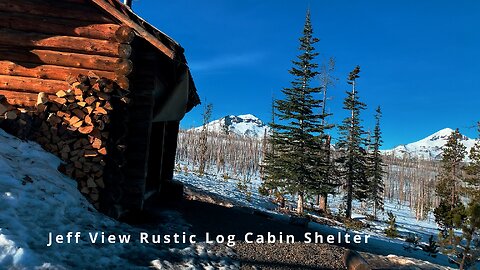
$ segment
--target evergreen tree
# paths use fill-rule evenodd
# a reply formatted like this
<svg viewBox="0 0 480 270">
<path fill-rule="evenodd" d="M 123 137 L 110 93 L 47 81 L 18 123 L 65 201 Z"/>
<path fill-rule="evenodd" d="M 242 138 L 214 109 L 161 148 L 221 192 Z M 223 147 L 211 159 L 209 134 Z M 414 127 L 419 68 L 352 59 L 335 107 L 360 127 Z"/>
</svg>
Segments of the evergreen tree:
<svg viewBox="0 0 480 270">
<path fill-rule="evenodd" d="M 385 173 L 384 169 L 385 165 L 383 162 L 382 156 L 380 152 L 380 147 L 382 143 L 380 124 L 380 120 L 382 113 L 379 105 L 376 110 L 375 120 L 376 120 L 371 146 L 369 157 L 370 172 L 369 174 L 370 178 L 369 182 L 370 186 L 369 199 L 373 204 L 374 210 L 374 217 L 377 218 L 377 210 L 383 210 L 383 198 L 384 184 L 383 177 Z"/>
<path fill-rule="evenodd" d="M 466 179 L 467 184 L 465 192 L 470 198 L 472 201 L 476 201 L 480 202 L 480 122 L 477 123 L 478 131 L 478 137 L 475 144 L 471 149 L 469 154 L 470 162 L 467 166 L 466 169 L 467 176 Z"/>
<path fill-rule="evenodd" d="M 388 222 L 388 227 L 384 230 L 386 235 L 391 238 L 394 238 L 398 236 L 398 233 L 396 221 L 396 217 L 392 212 L 388 212 L 387 215 L 388 215 L 388 219 L 387 224 Z"/>
<path fill-rule="evenodd" d="M 439 246 L 438 246 L 436 241 L 434 239 L 434 235 L 430 235 L 428 242 L 428 244 L 422 245 L 421 246 L 422 250 L 426 252 L 427 252 L 428 256 L 434 257 L 434 259 L 437 255 L 435 254 L 438 253 Z"/>
<path fill-rule="evenodd" d="M 480 257 L 480 202 L 476 201 L 471 201 L 466 209 L 466 217 L 462 220 L 456 224 L 456 226 L 462 228 L 462 235 L 456 238 L 455 244 L 456 244 L 457 263 L 459 264 L 460 269 L 467 269 L 478 261 Z"/>
<path fill-rule="evenodd" d="M 352 91 L 347 92 L 347 96 L 344 102 L 344 109 L 350 111 L 351 115 L 343 120 L 342 124 L 339 128 L 340 138 L 338 144 L 341 153 L 341 157 L 337 159 L 341 167 L 341 175 L 344 180 L 344 186 L 346 190 L 345 200 L 346 208 L 345 214 L 347 218 L 351 218 L 352 206 L 353 199 L 364 200 L 368 198 L 368 192 L 369 188 L 367 176 L 367 171 L 366 152 L 363 147 L 365 143 L 364 137 L 365 133 L 361 124 L 360 112 L 365 109 L 366 105 L 359 101 L 358 93 L 356 89 L 356 81 L 359 77 L 360 68 L 358 65 L 349 75 L 347 80 L 348 84 L 352 85 Z"/>
<path fill-rule="evenodd" d="M 445 253 L 451 254 L 451 260 L 459 265 L 459 269 L 466 269 L 473 265 L 480 257 L 480 197 L 479 193 L 480 175 L 480 143 L 478 140 L 470 150 L 470 163 L 465 167 L 463 167 L 463 160 L 466 154 L 465 147 L 461 144 L 462 136 L 457 129 L 451 134 L 445 147 L 442 162 L 442 170 L 437 187 L 437 195 L 442 197 L 439 205 L 434 212 L 436 220 L 444 229 L 443 234 L 438 238 Z M 469 202 L 465 206 L 460 199 L 461 190 L 468 196 Z M 456 235 L 452 228 L 459 228 L 463 231 L 461 235 Z M 461 188 L 461 179 L 466 181 L 465 188 Z M 466 171 L 467 177 L 463 179 L 463 170 Z M 479 124 L 479 134 L 480 132 L 480 122 Z"/>
<path fill-rule="evenodd" d="M 207 158 L 208 143 L 207 145 L 208 137 L 208 126 L 207 126 L 210 120 L 213 108 L 213 105 L 211 103 L 204 105 L 204 110 L 202 114 L 203 123 L 200 137 L 199 146 L 199 167 L 198 171 L 200 175 L 204 175 L 207 164 L 208 156 Z"/>
<path fill-rule="evenodd" d="M 462 218 L 464 214 L 464 208 L 459 199 L 460 185 L 462 179 L 463 167 L 462 162 L 466 154 L 466 147 L 461 143 L 462 137 L 458 129 L 451 133 L 443 149 L 441 164 L 441 171 L 437 181 L 436 189 L 436 193 L 440 200 L 439 206 L 435 208 L 434 213 L 436 222 L 446 230 L 452 230 L 456 222 L 455 221 Z"/>
<path fill-rule="evenodd" d="M 262 166 L 263 174 L 262 184 L 260 188 L 261 193 L 265 195 L 270 194 L 274 194 L 279 195 L 283 197 L 282 191 L 284 190 L 285 186 L 283 169 L 281 165 L 281 159 L 280 152 L 277 145 L 282 140 L 275 128 L 272 128 L 270 136 L 267 139 L 269 146 L 266 151 Z M 272 97 L 271 113 L 272 117 L 271 122 L 268 124 L 272 127 L 276 126 L 275 117 L 275 99 Z"/>
<path fill-rule="evenodd" d="M 275 150 L 265 162 L 267 178 L 276 179 L 272 184 L 284 187 L 288 193 L 298 195 L 297 212 L 303 213 L 304 197 L 314 186 L 318 188 L 322 184 L 317 182 L 321 171 L 325 166 L 319 159 L 319 154 L 322 149 L 321 139 L 325 133 L 321 121 L 327 116 L 316 112 L 321 105 L 321 100 L 314 98 L 321 91 L 320 87 L 312 86 L 312 79 L 319 74 L 316 70 L 319 66 L 313 61 L 318 54 L 315 50 L 314 45 L 319 40 L 313 36 L 313 31 L 310 19 L 310 12 L 307 12 L 303 35 L 300 39 L 300 55 L 292 62 L 294 65 L 289 72 L 294 78 L 290 87 L 283 89 L 284 99 L 275 100 L 275 115 L 279 121 L 271 125 L 273 132 L 270 140 Z"/>
</svg>

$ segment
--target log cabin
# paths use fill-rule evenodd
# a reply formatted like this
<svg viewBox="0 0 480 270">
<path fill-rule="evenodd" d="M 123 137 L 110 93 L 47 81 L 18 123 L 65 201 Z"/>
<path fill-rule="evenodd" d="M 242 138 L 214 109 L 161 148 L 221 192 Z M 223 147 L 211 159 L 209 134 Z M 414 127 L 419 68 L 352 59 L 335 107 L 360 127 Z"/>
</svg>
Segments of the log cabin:
<svg viewBox="0 0 480 270">
<path fill-rule="evenodd" d="M 0 0 L 0 101 L 3 96 L 5 119 L 21 120 L 23 127 L 27 121 L 24 115 L 35 116 L 42 109 L 44 124 L 30 125 L 29 138 L 35 139 L 48 150 L 62 158 L 66 164 L 63 171 L 78 181 L 80 190 L 99 209 L 111 216 L 117 218 L 126 213 L 141 210 L 146 200 L 154 195 L 171 193 L 168 189 L 173 178 L 176 144 L 180 120 L 200 101 L 181 46 L 172 39 L 134 13 L 130 6 L 130 0 L 124 3 L 114 0 Z M 114 83 L 123 94 L 122 101 L 128 100 L 128 104 L 121 110 L 112 109 L 105 93 L 113 93 L 106 80 Z M 109 109 L 113 110 L 111 117 L 122 124 L 107 128 L 103 126 L 110 121 Z M 66 128 L 70 135 L 62 135 L 61 130 L 64 119 L 68 124 Z M 18 117 L 10 112 L 9 105 L 24 114 Z M 12 122 L 2 121 L 2 127 L 6 129 L 13 126 Z M 121 163 L 114 155 L 121 149 L 122 155 Z M 91 122 L 95 120 L 102 124 L 101 128 Z M 95 96 L 90 104 L 87 95 Z"/>
</svg>

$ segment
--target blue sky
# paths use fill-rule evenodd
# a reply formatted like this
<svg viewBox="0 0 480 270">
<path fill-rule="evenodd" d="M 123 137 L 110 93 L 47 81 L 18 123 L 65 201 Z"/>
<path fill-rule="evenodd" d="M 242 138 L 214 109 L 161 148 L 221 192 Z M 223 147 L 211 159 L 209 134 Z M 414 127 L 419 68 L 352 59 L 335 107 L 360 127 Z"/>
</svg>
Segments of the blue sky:
<svg viewBox="0 0 480 270">
<path fill-rule="evenodd" d="M 203 101 L 214 104 L 213 119 L 230 114 L 254 114 L 266 122 L 270 121 L 271 102 L 272 94 L 279 98 L 282 87 L 287 87 L 292 79 L 288 72 L 292 61 L 298 53 L 298 40 L 303 28 L 306 11 L 310 7 L 315 36 L 321 39 L 316 47 L 320 55 L 317 61 L 322 62 L 334 56 L 337 68 L 335 76 L 339 79 L 335 87 L 330 90 L 329 108 L 333 115 L 331 121 L 337 123 L 349 114 L 341 108 L 348 86 L 345 81 L 347 73 L 359 64 L 362 70 L 358 83 L 360 98 L 369 107 L 363 114 L 365 128 L 373 128 L 374 109 L 380 104 L 383 111 L 382 127 L 384 139 L 384 148 L 415 141 L 445 127 L 457 128 L 470 137 L 477 137 L 474 126 L 480 119 L 480 88 L 476 79 L 480 78 L 480 1 L 473 0 L 453 1 L 434 0 L 414 1 L 372 1 L 236 0 L 181 0 L 171 1 L 133 0 L 133 9 L 141 16 L 179 42 L 184 48 L 200 95 Z M 187 115 L 181 124 L 184 128 L 200 125 L 202 109 L 200 105 Z"/>
</svg>

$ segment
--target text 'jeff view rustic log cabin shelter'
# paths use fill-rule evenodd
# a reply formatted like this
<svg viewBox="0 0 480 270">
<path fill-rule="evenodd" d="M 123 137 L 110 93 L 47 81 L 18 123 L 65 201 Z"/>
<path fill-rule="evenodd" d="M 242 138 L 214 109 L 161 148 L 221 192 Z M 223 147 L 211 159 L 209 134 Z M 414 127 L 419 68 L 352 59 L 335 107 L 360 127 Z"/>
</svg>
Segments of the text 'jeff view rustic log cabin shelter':
<svg viewBox="0 0 480 270">
<path fill-rule="evenodd" d="M 80 191 L 98 208 L 109 215 L 117 218 L 130 211 L 141 210 L 145 201 L 153 195 L 171 194 L 167 187 L 176 187 L 172 182 L 179 122 L 187 112 L 200 103 L 182 48 L 178 43 L 136 15 L 128 5 L 115 0 L 0 0 L 0 127 L 20 137 L 37 141 L 42 147 L 60 157 L 64 162 L 59 170 L 76 180 Z"/>
</svg>

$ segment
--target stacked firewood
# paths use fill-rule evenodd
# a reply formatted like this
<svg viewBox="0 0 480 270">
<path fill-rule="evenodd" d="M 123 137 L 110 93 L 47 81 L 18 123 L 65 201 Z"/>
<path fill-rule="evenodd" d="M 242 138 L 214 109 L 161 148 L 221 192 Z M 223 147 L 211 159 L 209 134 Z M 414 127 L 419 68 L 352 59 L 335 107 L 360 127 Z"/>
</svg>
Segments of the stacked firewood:
<svg viewBox="0 0 480 270">
<path fill-rule="evenodd" d="M 10 119 L 10 127 L 15 127 L 17 135 L 28 130 L 28 138 L 37 142 L 48 151 L 58 155 L 65 163 L 58 169 L 78 182 L 80 191 L 98 208 L 100 191 L 105 188 L 107 167 L 112 171 L 120 168 L 124 163 L 123 153 L 126 147 L 124 141 L 126 134 L 124 114 L 129 100 L 127 91 L 123 90 L 115 83 L 108 79 L 96 77 L 93 73 L 88 76 L 81 75 L 69 80 L 70 89 L 57 91 L 56 97 L 50 97 L 43 93 L 39 94 L 35 111 L 30 111 L 23 114 L 12 106 L 6 105 L 0 105 L 0 115 L 4 115 L 4 119 Z M 116 172 L 109 172 L 110 176 Z"/>
<path fill-rule="evenodd" d="M 22 139 L 26 139 L 30 129 L 30 125 L 33 113 L 33 112 L 22 109 L 22 111 L 18 108 L 10 104 L 5 96 L 0 95 L 0 128 L 2 128 L 9 132 Z"/>
</svg>

